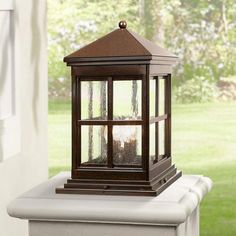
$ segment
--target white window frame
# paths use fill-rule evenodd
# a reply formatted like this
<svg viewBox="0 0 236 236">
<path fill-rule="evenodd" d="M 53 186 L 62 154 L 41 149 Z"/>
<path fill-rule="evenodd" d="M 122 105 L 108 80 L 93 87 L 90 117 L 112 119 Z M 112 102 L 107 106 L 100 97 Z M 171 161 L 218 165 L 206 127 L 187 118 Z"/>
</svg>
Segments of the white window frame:
<svg viewBox="0 0 236 236">
<path fill-rule="evenodd" d="M 21 149 L 21 136 L 20 123 L 19 104 L 20 100 L 19 95 L 19 85 L 17 82 L 17 78 L 15 75 L 15 53 L 14 20 L 14 15 L 13 0 L 0 0 L 0 12 L 3 11 L 9 12 L 11 24 L 10 29 L 10 35 L 9 40 L 11 44 L 12 53 L 11 62 L 12 62 L 11 67 L 11 72 L 12 70 L 11 77 L 13 78 L 5 78 L 7 79 L 11 79 L 12 83 L 11 90 L 11 94 L 13 102 L 10 105 L 12 106 L 12 110 L 11 114 L 5 117 L 3 116 L 0 120 L 0 163 L 10 157 L 14 156 L 19 153 L 20 153 Z"/>
</svg>

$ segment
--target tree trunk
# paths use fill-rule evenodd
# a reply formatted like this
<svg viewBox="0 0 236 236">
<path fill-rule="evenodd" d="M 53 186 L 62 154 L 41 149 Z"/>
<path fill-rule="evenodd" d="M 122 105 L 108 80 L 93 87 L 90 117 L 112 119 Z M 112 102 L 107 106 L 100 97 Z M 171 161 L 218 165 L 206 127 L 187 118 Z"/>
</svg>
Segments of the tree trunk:
<svg viewBox="0 0 236 236">
<path fill-rule="evenodd" d="M 91 82 L 89 82 L 88 95 L 89 100 L 88 107 L 88 118 L 91 119 L 92 119 L 93 115 L 93 83 Z M 93 126 L 91 125 L 89 126 L 88 137 L 89 142 L 88 147 L 88 154 L 89 160 L 87 161 L 91 162 L 93 158 Z"/>
<path fill-rule="evenodd" d="M 132 106 L 132 115 L 135 119 L 138 115 L 138 106 L 137 91 L 137 82 L 138 81 L 134 80 L 132 82 L 132 102 L 131 100 Z"/>
<path fill-rule="evenodd" d="M 132 115 L 134 119 L 137 119 L 138 117 L 138 105 L 137 92 L 138 86 L 137 88 L 138 84 L 137 86 L 137 80 L 133 80 L 132 83 L 132 102 L 131 100 L 132 104 Z M 130 158 L 132 158 L 131 162 L 134 162 L 135 158 L 136 160 L 137 152 L 136 154 L 137 150 L 137 139 L 135 143 L 136 147 L 133 147 L 132 157 Z M 135 137 L 137 137 L 137 130 L 135 130 Z"/>
<path fill-rule="evenodd" d="M 106 83 L 102 81 L 100 85 L 100 113 L 101 119 L 105 120 L 106 118 L 106 87 Z M 103 125 L 100 130 L 101 144 L 101 156 L 106 159 L 107 155 L 106 141 L 105 134 L 105 128 Z"/>
</svg>

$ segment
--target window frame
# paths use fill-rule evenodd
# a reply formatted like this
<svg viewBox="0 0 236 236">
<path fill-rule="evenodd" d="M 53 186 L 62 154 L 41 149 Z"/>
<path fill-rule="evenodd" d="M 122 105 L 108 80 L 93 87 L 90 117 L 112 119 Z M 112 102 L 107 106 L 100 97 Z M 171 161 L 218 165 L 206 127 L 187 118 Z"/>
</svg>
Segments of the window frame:
<svg viewBox="0 0 236 236">
<path fill-rule="evenodd" d="M 16 78 L 15 71 L 15 42 L 14 13 L 13 0 L 4 0 L 0 2 L 0 12 L 9 12 L 10 21 L 9 36 L 9 42 L 11 46 L 11 74 L 10 78 L 5 79 L 10 79 L 12 84 L 11 87 L 10 95 L 12 99 L 11 104 L 12 108 L 12 112 L 7 115 L 2 117 L 0 121 L 0 155 L 0 163 L 7 159 L 16 155 L 21 152 L 21 134 L 20 119 L 19 104 L 20 100 L 19 93 L 19 82 Z"/>
<path fill-rule="evenodd" d="M 145 121 L 144 123 L 143 104 L 143 92 L 145 77 L 141 75 L 124 75 L 102 76 L 82 76 L 76 75 L 75 79 L 77 86 L 75 86 L 77 91 L 76 92 L 77 102 L 76 100 L 77 108 L 77 116 L 76 123 L 78 135 L 77 138 L 77 146 L 79 150 L 77 153 L 77 161 L 76 168 L 89 168 L 93 167 L 97 168 L 114 169 L 112 170 L 121 169 L 126 169 L 128 168 L 133 169 L 137 168 L 139 169 L 144 168 L 143 164 L 145 160 L 143 154 L 145 149 L 143 139 L 141 137 L 141 148 L 142 146 L 141 155 L 141 165 L 115 165 L 113 161 L 113 126 L 134 125 L 141 125 L 141 130 L 142 134 L 144 130 Z M 141 119 L 127 120 L 113 120 L 113 110 L 114 104 L 113 99 L 114 81 L 128 81 L 126 80 L 132 81 L 137 80 L 141 80 Z M 81 119 L 81 82 L 85 81 L 107 81 L 107 120 L 101 120 Z M 81 152 L 81 127 L 84 125 L 103 125 L 107 126 L 107 159 L 107 165 L 102 165 L 90 163 L 82 163 Z M 143 137 L 143 134 L 141 136 Z"/>
<path fill-rule="evenodd" d="M 149 130 L 151 126 L 151 125 L 155 123 L 155 155 L 153 160 L 151 160 L 151 156 L 150 154 L 150 159 L 151 165 L 155 165 L 161 161 L 171 157 L 171 74 L 165 74 L 167 75 L 150 76 L 150 81 L 151 79 L 155 80 L 155 117 L 151 117 L 150 115 L 149 126 Z M 159 83 L 160 79 L 164 79 L 164 114 L 160 115 L 159 114 Z M 164 120 L 164 155 L 160 155 L 159 150 L 159 132 L 160 134 L 159 123 Z"/>
</svg>

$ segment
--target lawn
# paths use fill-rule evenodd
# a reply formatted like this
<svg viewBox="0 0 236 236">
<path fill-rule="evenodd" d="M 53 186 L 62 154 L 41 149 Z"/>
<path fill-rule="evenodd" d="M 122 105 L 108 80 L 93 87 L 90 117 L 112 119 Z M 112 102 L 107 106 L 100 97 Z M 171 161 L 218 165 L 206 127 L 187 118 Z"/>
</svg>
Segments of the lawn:
<svg viewBox="0 0 236 236">
<path fill-rule="evenodd" d="M 236 236 L 236 103 L 213 103 L 211 104 L 189 104 L 187 105 L 173 104 L 173 158 L 178 168 L 182 170 L 184 174 L 199 174 L 208 176 L 214 181 L 214 186 L 212 190 L 203 201 L 201 205 L 201 236 Z M 71 152 L 70 104 L 67 102 L 49 102 L 49 109 L 49 175 L 52 176 L 61 171 L 70 170 Z"/>
</svg>

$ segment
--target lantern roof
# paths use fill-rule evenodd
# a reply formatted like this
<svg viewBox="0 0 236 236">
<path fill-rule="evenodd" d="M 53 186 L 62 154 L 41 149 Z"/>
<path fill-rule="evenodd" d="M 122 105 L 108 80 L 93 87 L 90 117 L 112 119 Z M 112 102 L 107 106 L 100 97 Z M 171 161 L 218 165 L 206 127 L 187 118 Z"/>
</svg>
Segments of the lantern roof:
<svg viewBox="0 0 236 236">
<path fill-rule="evenodd" d="M 75 62 L 79 63 L 86 62 L 95 62 L 108 61 L 112 62 L 119 61 L 146 61 L 150 61 L 152 60 L 159 61 L 157 60 L 173 62 L 171 64 L 176 61 L 177 57 L 171 53 L 167 50 L 159 46 L 135 33 L 131 31 L 126 28 L 127 25 L 125 21 L 120 21 L 119 28 L 89 44 L 69 55 L 64 58 L 64 61 L 69 64 Z"/>
</svg>

